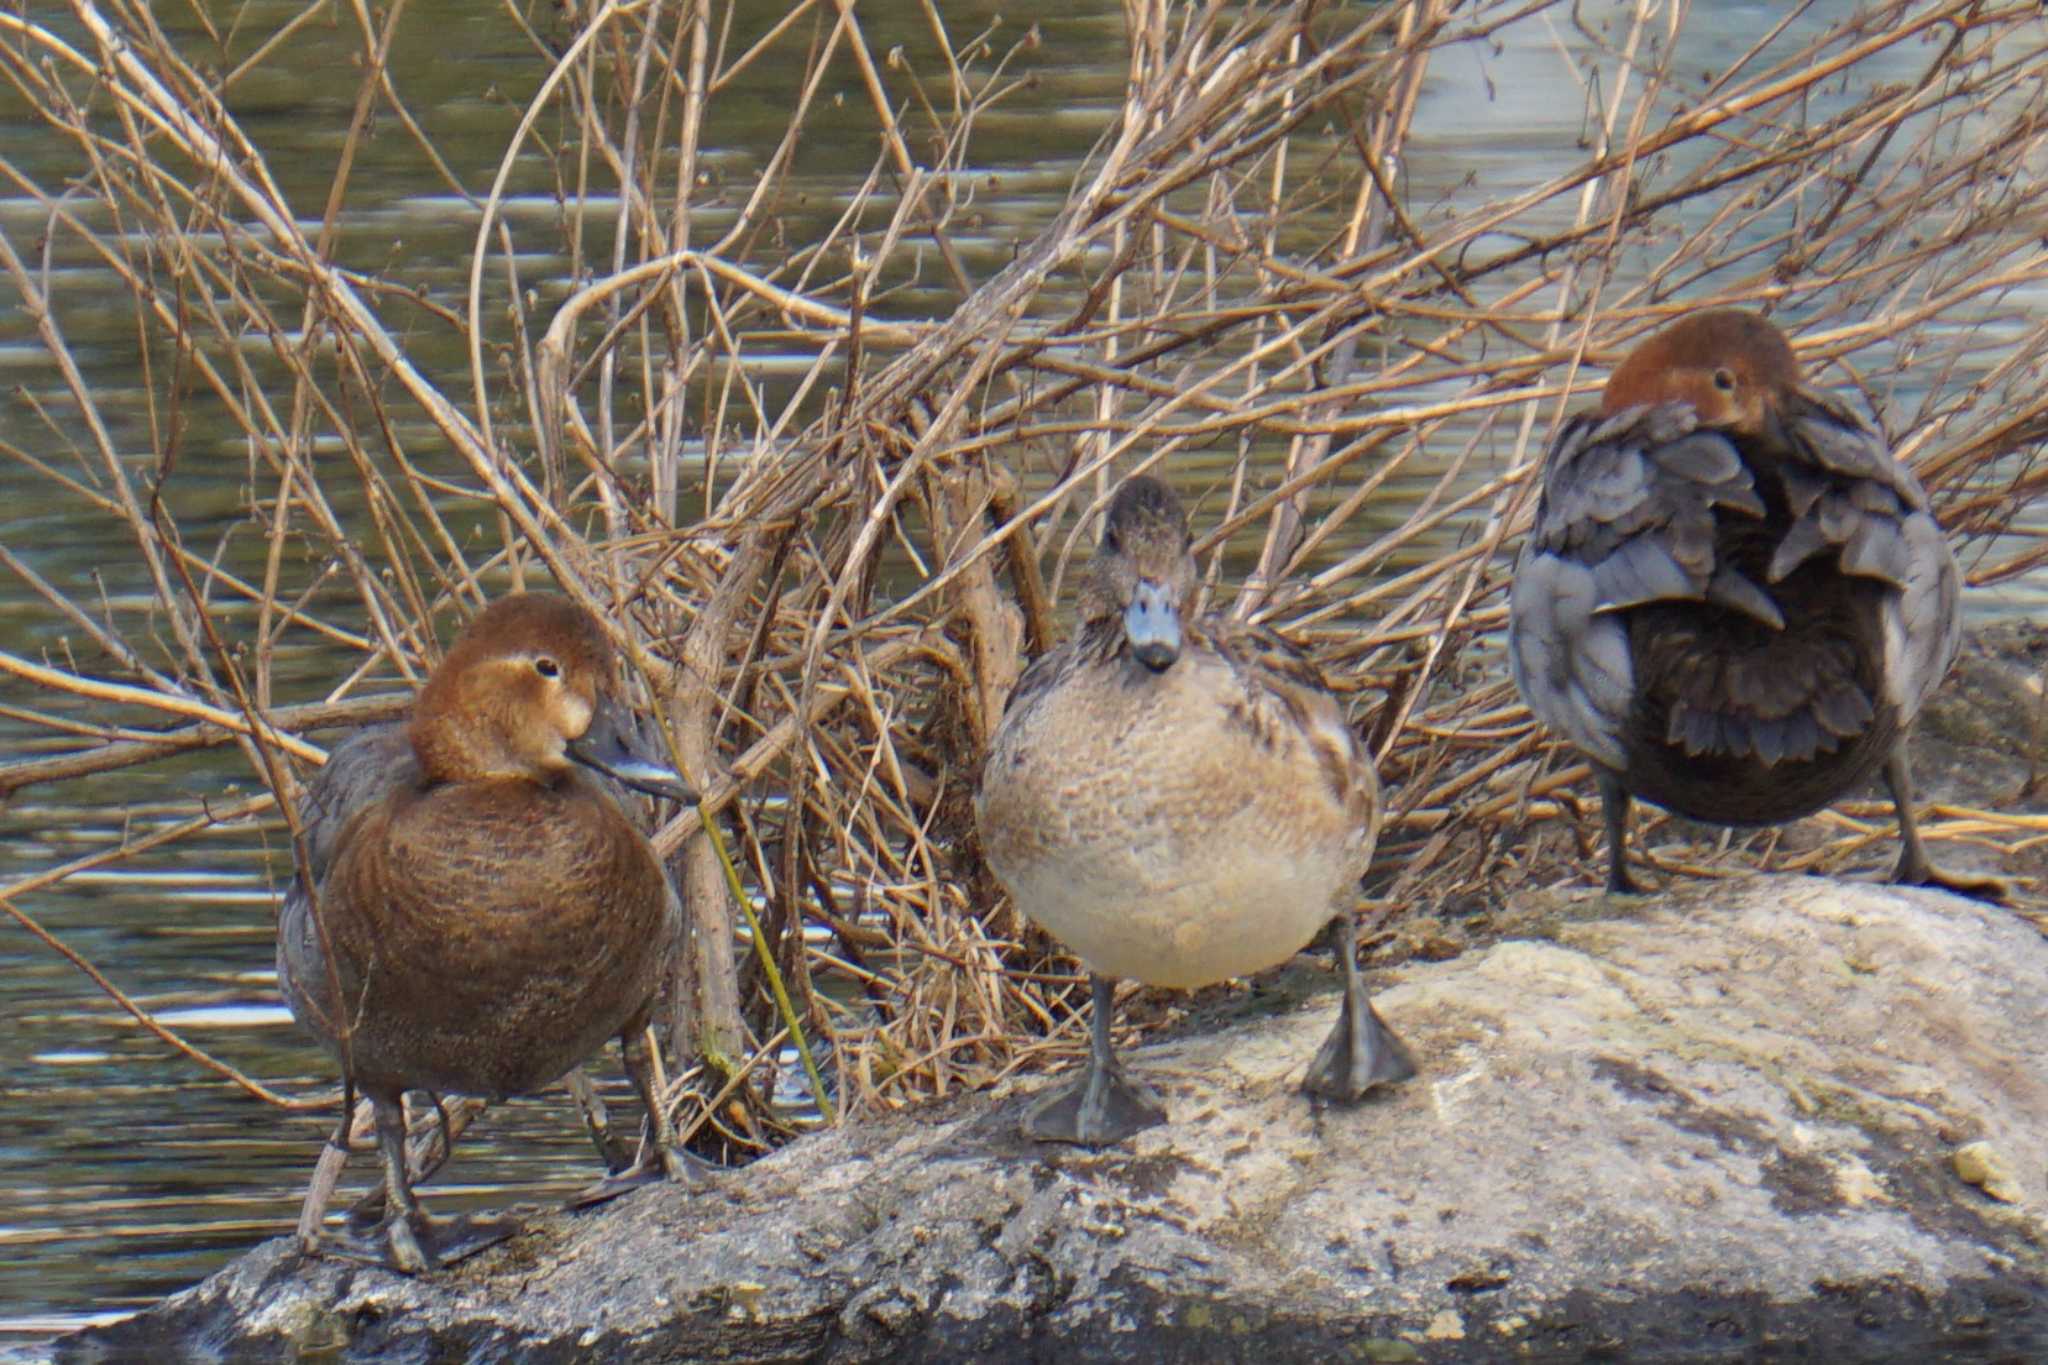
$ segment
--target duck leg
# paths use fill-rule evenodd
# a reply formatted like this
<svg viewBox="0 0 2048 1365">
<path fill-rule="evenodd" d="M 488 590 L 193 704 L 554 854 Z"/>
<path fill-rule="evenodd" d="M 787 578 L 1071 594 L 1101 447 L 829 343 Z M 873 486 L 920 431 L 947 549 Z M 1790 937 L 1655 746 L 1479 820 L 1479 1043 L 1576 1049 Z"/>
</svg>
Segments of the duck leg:
<svg viewBox="0 0 2048 1365">
<path fill-rule="evenodd" d="M 295 1232 L 302 1253 L 312 1255 L 321 1250 L 323 1225 L 327 1206 L 332 1197 L 349 1154 L 356 1104 L 354 1083 L 345 1079 L 340 1118 L 336 1127 L 323 1145 L 321 1154 L 303 1200 Z"/>
<path fill-rule="evenodd" d="M 1038 1141 L 1060 1141 L 1092 1146 L 1109 1145 L 1167 1120 L 1166 1110 L 1149 1090 L 1126 1079 L 1114 1056 L 1110 1034 L 1114 1008 L 1112 980 L 1092 972 L 1091 1056 L 1083 1078 L 1038 1102 L 1027 1114 L 1022 1127 L 1026 1135 Z"/>
<path fill-rule="evenodd" d="M 419 1232 L 425 1229 L 426 1217 L 411 1189 L 405 1164 L 407 1128 L 401 1092 L 386 1094 L 372 1093 L 379 1150 L 384 1167 L 386 1260 L 391 1268 L 406 1274 L 418 1274 L 438 1267 L 440 1262 L 427 1251 Z"/>
<path fill-rule="evenodd" d="M 609 1176 L 619 1174 L 633 1164 L 633 1155 L 611 1128 L 607 1106 L 584 1070 L 580 1067 L 572 1069 L 564 1078 L 563 1082 L 583 1117 L 587 1131 Z"/>
<path fill-rule="evenodd" d="M 1606 888 L 1608 894 L 1644 895 L 1643 888 L 1630 877 L 1626 868 L 1627 819 L 1631 806 L 1631 796 L 1616 775 L 1596 763 L 1595 768 L 1601 797 L 1604 823 L 1608 842 L 1609 866 Z"/>
<path fill-rule="evenodd" d="M 1932 863 L 1921 840 L 1913 810 L 1913 790 L 1905 745 L 1902 739 L 1894 747 L 1885 765 L 1884 780 L 1894 804 L 1900 833 L 1901 854 L 1889 880 L 1893 883 L 1943 888 L 1972 898 L 2000 903 L 2009 902 L 2012 886 L 2002 878 L 1945 872 Z"/>
<path fill-rule="evenodd" d="M 407 1125 L 400 1091 L 364 1088 L 374 1107 L 378 1142 L 384 1170 L 384 1202 L 388 1212 L 381 1229 L 381 1246 L 376 1235 L 323 1239 L 322 1249 L 345 1257 L 381 1265 L 404 1274 L 420 1274 L 450 1265 L 514 1235 L 520 1229 L 517 1219 L 462 1217 L 439 1221 L 429 1219 L 414 1194 L 407 1168 Z"/>
<path fill-rule="evenodd" d="M 416 1133 L 408 1131 L 407 1148 L 407 1184 L 414 1188 L 435 1176 L 452 1154 L 452 1144 L 487 1108 L 485 1101 L 470 1096 L 458 1100 L 452 1116 L 438 1094 L 428 1092 L 435 1109 L 436 1123 Z M 368 1191 L 347 1211 L 346 1226 L 357 1235 L 371 1234 L 383 1221 L 387 1205 L 385 1189 L 381 1183 Z"/>
<path fill-rule="evenodd" d="M 1405 1045 L 1375 1012 L 1357 963 L 1355 921 L 1348 908 L 1338 915 L 1337 944 L 1345 975 L 1344 997 L 1337 1022 L 1312 1062 L 1302 1088 L 1311 1095 L 1347 1102 L 1358 1100 L 1376 1085 L 1395 1083 L 1415 1075 L 1413 1059 Z"/>
<path fill-rule="evenodd" d="M 571 1197 L 564 1207 L 577 1210 L 599 1204 L 636 1188 L 666 1179 L 688 1186 L 697 1184 L 708 1167 L 681 1147 L 672 1120 L 657 1083 L 655 1061 L 650 1041 L 649 1016 L 644 1012 L 628 1024 L 619 1037 L 626 1068 L 645 1110 L 639 1156 L 631 1166 L 607 1175 L 605 1179 Z"/>
</svg>

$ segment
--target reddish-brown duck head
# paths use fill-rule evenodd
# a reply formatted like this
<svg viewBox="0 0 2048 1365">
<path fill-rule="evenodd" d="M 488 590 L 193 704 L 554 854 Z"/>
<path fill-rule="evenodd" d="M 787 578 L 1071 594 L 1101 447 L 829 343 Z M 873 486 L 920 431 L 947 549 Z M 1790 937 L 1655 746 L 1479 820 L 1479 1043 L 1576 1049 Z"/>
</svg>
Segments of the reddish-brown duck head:
<svg viewBox="0 0 2048 1365">
<path fill-rule="evenodd" d="M 595 618 L 571 600 L 550 592 L 514 594 L 494 602 L 467 625 L 421 692 L 410 727 L 411 740 L 425 777 L 438 783 L 514 778 L 551 784 L 580 762 L 644 791 L 685 801 L 696 799 L 672 769 L 640 752 L 619 695 L 614 652 Z"/>
<path fill-rule="evenodd" d="M 1762 436 L 1783 399 L 1801 383 L 1800 367 L 1788 341 L 1776 326 L 1756 314 L 1737 310 L 1710 310 L 1686 315 L 1639 344 L 1613 373 L 1603 394 L 1602 411 L 1611 414 L 1636 406 L 1681 401 L 1691 404 L 1703 425 L 1750 437 Z"/>
</svg>

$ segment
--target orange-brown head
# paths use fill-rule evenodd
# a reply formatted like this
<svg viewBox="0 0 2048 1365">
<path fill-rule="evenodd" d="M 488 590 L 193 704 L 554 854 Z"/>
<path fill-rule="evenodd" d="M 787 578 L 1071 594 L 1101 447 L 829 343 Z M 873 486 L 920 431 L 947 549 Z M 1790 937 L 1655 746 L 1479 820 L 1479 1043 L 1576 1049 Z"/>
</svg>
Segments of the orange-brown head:
<svg viewBox="0 0 2048 1365">
<path fill-rule="evenodd" d="M 1103 533 L 1080 600 L 1080 615 L 1085 622 L 1121 617 L 1125 635 L 1135 657 L 1154 670 L 1164 670 L 1178 658 L 1182 641 L 1181 616 L 1191 608 L 1197 580 L 1185 515 L 1179 496 L 1166 484 L 1146 475 L 1127 479 L 1114 493 L 1104 518 Z"/>
<path fill-rule="evenodd" d="M 1763 435 L 1770 415 L 1802 380 L 1798 363 L 1788 340 L 1774 325 L 1756 314 L 1735 310 L 1713 310 L 1694 313 L 1676 321 L 1637 346 L 1611 375 L 1603 396 L 1601 411 L 1612 414 L 1634 406 L 1680 401 L 1691 404 L 1703 425 L 1751 437 Z"/>
<path fill-rule="evenodd" d="M 673 771 L 636 753 L 629 740 L 632 731 L 619 701 L 613 650 L 594 617 L 569 599 L 552 593 L 523 593 L 495 601 L 467 625 L 421 691 L 410 727 L 410 737 L 425 778 L 435 782 L 517 779 L 553 783 L 576 763 L 584 763 L 643 790 L 693 801 Z"/>
</svg>

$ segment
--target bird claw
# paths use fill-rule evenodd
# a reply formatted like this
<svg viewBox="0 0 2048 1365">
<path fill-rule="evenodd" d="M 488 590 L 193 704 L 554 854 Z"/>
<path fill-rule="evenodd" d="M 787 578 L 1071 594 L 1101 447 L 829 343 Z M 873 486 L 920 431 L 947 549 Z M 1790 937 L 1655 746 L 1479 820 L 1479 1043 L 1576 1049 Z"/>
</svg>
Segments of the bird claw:
<svg viewBox="0 0 2048 1365">
<path fill-rule="evenodd" d="M 522 1228 L 520 1220 L 504 1217 L 455 1217 L 436 1221 L 422 1213 L 410 1218 L 396 1214 L 369 1231 L 324 1232 L 311 1239 L 300 1240 L 304 1252 L 375 1265 L 406 1275 L 420 1275 L 454 1265 L 516 1235 Z"/>
</svg>

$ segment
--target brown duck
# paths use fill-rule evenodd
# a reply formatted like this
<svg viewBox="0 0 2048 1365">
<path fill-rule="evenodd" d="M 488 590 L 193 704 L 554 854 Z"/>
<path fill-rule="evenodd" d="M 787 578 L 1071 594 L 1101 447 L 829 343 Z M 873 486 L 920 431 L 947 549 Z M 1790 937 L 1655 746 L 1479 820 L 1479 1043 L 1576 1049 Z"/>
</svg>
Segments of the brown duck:
<svg viewBox="0 0 2048 1365">
<path fill-rule="evenodd" d="M 1547 454 L 1535 522 L 1518 558 L 1510 602 L 1509 651 L 1515 683 L 1534 713 L 1588 757 L 1598 779 L 1609 846 L 1608 890 L 1638 891 L 1625 866 L 1625 825 L 1632 795 L 1697 820 L 1744 827 L 1807 816 L 1881 771 L 1895 805 L 1902 847 L 1892 880 L 1994 894 L 1997 883 L 1945 875 L 1930 863 L 1915 825 L 1905 739 L 1910 724 L 1949 668 L 1959 644 L 1957 567 L 1920 483 L 1864 422 L 1831 397 L 1805 385 L 1790 344 L 1774 325 L 1746 311 L 1715 310 L 1690 314 L 1639 345 L 1611 376 L 1599 410 L 1570 418 Z"/>
<path fill-rule="evenodd" d="M 432 1269 L 511 1234 L 517 1224 L 496 1220 L 429 1221 L 412 1192 L 405 1167 L 403 1093 L 409 1089 L 502 1097 L 533 1092 L 561 1078 L 616 1036 L 651 1122 L 644 1165 L 603 1190 L 687 1172 L 664 1107 L 657 1102 L 645 1028 L 680 925 L 680 904 L 653 849 L 597 773 L 656 794 L 691 800 L 675 773 L 634 753 L 616 688 L 613 652 L 594 618 L 564 597 L 534 592 L 500 599 L 471 621 L 422 690 L 410 724 L 366 728 L 339 744 L 312 783 L 301 809 L 308 860 L 280 913 L 279 984 L 294 1015 L 340 1062 L 348 1085 L 374 1102 L 388 1213 L 376 1251 L 323 1241 L 320 1248 L 379 1258 L 407 1274 Z"/>
<path fill-rule="evenodd" d="M 1158 1099 L 1123 1075 L 1110 1044 L 1114 977 L 1190 989 L 1277 965 L 1299 951 L 1335 916 L 1346 984 L 1337 1025 L 1308 1069 L 1306 1090 L 1343 1101 L 1414 1074 L 1408 1051 L 1374 1011 L 1356 963 L 1351 899 L 1370 860 L 1380 817 L 1379 788 L 1371 761 L 1311 663 L 1272 631 L 1192 612 L 1197 581 L 1184 512 L 1169 486 L 1136 476 L 1115 491 L 1081 601 L 1078 635 L 1030 665 L 1009 700 L 977 788 L 977 823 L 985 855 L 1022 913 L 1065 942 L 1091 969 L 1092 1055 L 1082 1078 L 1036 1105 L 1024 1122 L 1030 1137 L 1095 1145 L 1112 1143 L 1166 1119 Z"/>
</svg>

